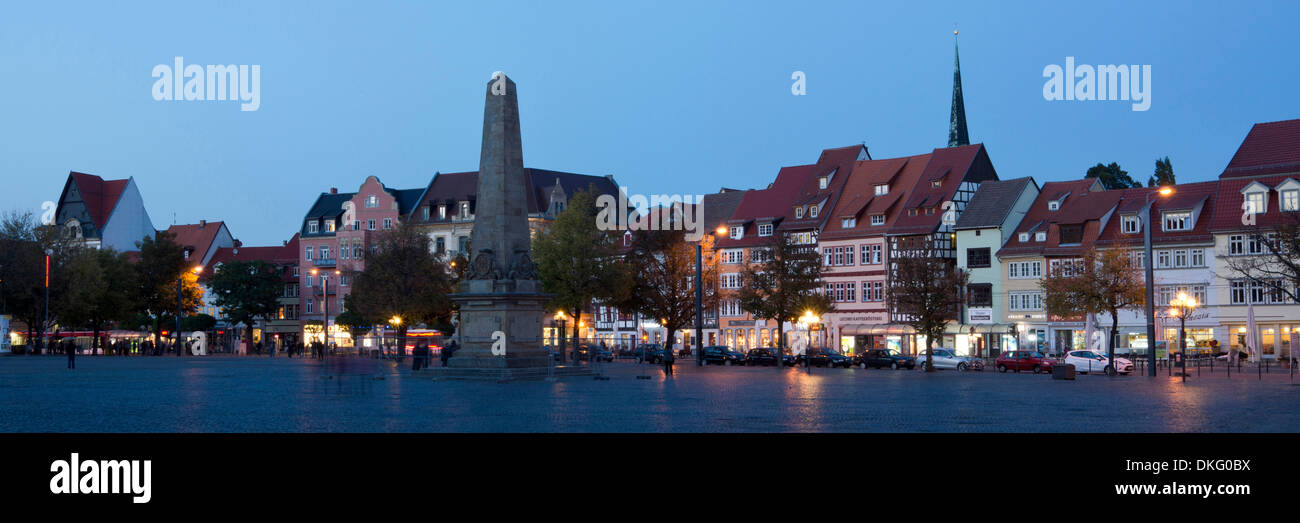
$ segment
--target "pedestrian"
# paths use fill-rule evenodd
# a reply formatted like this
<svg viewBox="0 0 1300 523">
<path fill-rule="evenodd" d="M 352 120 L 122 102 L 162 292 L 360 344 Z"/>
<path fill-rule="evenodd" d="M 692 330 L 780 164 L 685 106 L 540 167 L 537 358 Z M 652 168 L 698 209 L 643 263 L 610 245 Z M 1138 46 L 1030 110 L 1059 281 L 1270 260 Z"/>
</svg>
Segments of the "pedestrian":
<svg viewBox="0 0 1300 523">
<path fill-rule="evenodd" d="M 70 370 L 75 369 L 75 364 L 76 348 L 75 344 L 71 343 L 65 343 L 64 348 L 67 354 L 68 364 L 67 368 Z"/>
<path fill-rule="evenodd" d="M 665 377 L 673 375 L 673 366 L 675 359 L 674 353 L 671 346 L 670 346 L 665 349 L 663 358 L 664 366 L 664 371 Z"/>
<path fill-rule="evenodd" d="M 440 361 L 442 367 L 448 367 L 448 360 L 457 347 L 455 339 L 453 339 L 445 346 L 440 351 Z"/>
</svg>

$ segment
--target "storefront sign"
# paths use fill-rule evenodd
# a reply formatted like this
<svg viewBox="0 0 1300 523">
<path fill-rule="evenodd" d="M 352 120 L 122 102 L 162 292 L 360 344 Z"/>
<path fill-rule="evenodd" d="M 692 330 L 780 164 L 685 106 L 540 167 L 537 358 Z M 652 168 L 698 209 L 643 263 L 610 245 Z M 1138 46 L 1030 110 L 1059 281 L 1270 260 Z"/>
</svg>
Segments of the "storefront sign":
<svg viewBox="0 0 1300 523">
<path fill-rule="evenodd" d="M 728 320 L 728 326 L 735 327 L 751 327 L 757 325 L 757 320 Z"/>
<path fill-rule="evenodd" d="M 968 308 L 968 323 L 973 324 L 989 324 L 993 323 L 993 311 L 991 307 L 982 307 L 978 308 Z"/>
</svg>

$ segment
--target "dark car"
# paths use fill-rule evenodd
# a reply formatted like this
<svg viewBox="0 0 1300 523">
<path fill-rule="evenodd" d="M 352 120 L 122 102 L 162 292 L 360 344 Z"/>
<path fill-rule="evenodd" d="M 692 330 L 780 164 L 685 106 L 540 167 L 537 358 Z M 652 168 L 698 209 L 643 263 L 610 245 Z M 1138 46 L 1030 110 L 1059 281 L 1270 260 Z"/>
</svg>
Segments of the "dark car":
<svg viewBox="0 0 1300 523">
<path fill-rule="evenodd" d="M 634 351 L 634 356 L 638 363 L 645 362 L 655 364 L 662 363 L 665 353 L 661 344 L 643 344 Z"/>
<path fill-rule="evenodd" d="M 896 370 L 903 368 L 908 369 L 914 369 L 916 365 L 916 359 L 912 357 L 903 355 L 897 351 L 885 349 L 871 349 L 853 356 L 853 364 L 865 368 L 890 368 Z"/>
<path fill-rule="evenodd" d="M 742 365 L 746 364 L 746 355 L 725 346 L 710 346 L 703 348 L 702 355 L 703 363 L 708 364 L 731 365 Z"/>
<path fill-rule="evenodd" d="M 773 350 L 762 348 L 756 348 L 748 351 L 746 358 L 746 365 L 755 366 L 774 366 L 778 363 Z"/>
<path fill-rule="evenodd" d="M 814 366 L 823 367 L 841 367 L 848 368 L 852 366 L 853 362 L 852 358 L 846 356 L 831 348 L 825 347 L 818 348 L 810 348 L 796 359 L 796 364 L 803 365 L 809 362 Z"/>
</svg>

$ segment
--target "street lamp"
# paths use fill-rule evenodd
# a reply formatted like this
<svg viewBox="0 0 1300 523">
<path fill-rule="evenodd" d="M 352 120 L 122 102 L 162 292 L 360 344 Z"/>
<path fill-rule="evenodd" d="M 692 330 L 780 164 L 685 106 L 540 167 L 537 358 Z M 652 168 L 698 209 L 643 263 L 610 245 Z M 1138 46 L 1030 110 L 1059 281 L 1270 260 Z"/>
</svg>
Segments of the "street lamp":
<svg viewBox="0 0 1300 523">
<path fill-rule="evenodd" d="M 1154 276 L 1153 271 L 1154 261 L 1152 252 L 1151 229 L 1151 208 L 1153 201 L 1152 197 L 1156 195 L 1163 196 L 1169 196 L 1174 192 L 1172 187 L 1166 185 L 1155 192 L 1147 192 L 1142 213 L 1142 222 L 1144 241 L 1144 259 L 1146 292 L 1145 301 L 1145 310 L 1146 314 L 1149 369 L 1148 375 L 1152 378 L 1156 376 L 1157 361 L 1155 352 L 1154 285 Z M 1110 347 L 1108 357 L 1114 362 L 1113 347 Z"/>
<path fill-rule="evenodd" d="M 557 339 L 560 363 L 567 362 L 566 345 L 566 316 L 563 310 L 557 310 L 554 319 L 559 326 L 558 329 Z"/>
<path fill-rule="evenodd" d="M 393 326 L 395 330 L 399 328 L 402 323 L 402 317 L 395 315 L 389 319 L 389 324 Z M 398 348 L 399 351 L 398 360 L 400 363 L 402 353 L 404 353 L 405 347 L 403 346 Z M 397 338 L 397 342 L 404 345 L 402 338 L 399 335 Z"/>
<path fill-rule="evenodd" d="M 184 276 L 182 272 L 177 279 L 177 297 L 176 324 L 175 328 L 176 336 L 175 349 L 178 357 L 182 356 L 183 349 L 182 345 L 181 324 L 181 319 L 183 312 L 183 296 L 182 292 Z M 202 272 L 202 265 L 193 267 L 190 272 L 196 275 L 196 276 Z"/>
<path fill-rule="evenodd" d="M 50 259 L 53 254 L 53 249 L 45 249 L 45 310 L 42 334 L 49 328 L 49 307 L 50 269 Z M 47 354 L 49 346 L 43 335 L 41 342 Z"/>
<path fill-rule="evenodd" d="M 697 366 L 703 366 L 703 302 L 702 257 L 702 246 L 700 242 L 696 242 L 695 250 L 696 260 L 696 264 L 695 285 L 696 289 L 695 339 L 696 358 Z M 724 236 L 727 232 L 726 226 L 720 226 L 713 232 L 718 236 Z"/>
<path fill-rule="evenodd" d="M 799 318 L 799 323 L 804 324 L 807 330 L 807 343 L 804 354 L 805 358 L 805 366 L 807 374 L 811 374 L 811 332 L 814 324 L 820 323 L 820 318 L 810 310 L 806 310 L 803 316 Z"/>
<path fill-rule="evenodd" d="M 1187 316 L 1193 312 L 1198 306 L 1197 300 L 1193 297 L 1188 296 L 1186 292 L 1179 292 L 1175 298 L 1170 301 L 1170 315 L 1179 319 L 1180 324 L 1179 343 L 1180 348 L 1179 350 L 1181 366 L 1182 381 L 1185 382 L 1187 377 L 1186 364 L 1187 355 L 1186 354 L 1185 323 Z"/>
</svg>

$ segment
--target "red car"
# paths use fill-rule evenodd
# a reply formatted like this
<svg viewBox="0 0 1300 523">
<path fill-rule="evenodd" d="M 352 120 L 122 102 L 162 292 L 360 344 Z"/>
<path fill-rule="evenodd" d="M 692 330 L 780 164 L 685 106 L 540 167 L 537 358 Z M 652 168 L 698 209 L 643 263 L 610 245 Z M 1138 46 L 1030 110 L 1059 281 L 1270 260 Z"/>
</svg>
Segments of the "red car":
<svg viewBox="0 0 1300 523">
<path fill-rule="evenodd" d="M 1030 351 L 1009 351 L 1001 353 L 996 361 L 996 367 L 1001 372 L 1006 372 L 1009 370 L 1013 370 L 1017 372 L 1024 371 L 1031 371 L 1035 373 L 1046 372 L 1052 372 L 1053 361 L 1045 357 L 1042 353 Z"/>
</svg>

